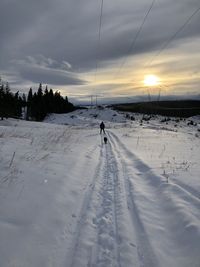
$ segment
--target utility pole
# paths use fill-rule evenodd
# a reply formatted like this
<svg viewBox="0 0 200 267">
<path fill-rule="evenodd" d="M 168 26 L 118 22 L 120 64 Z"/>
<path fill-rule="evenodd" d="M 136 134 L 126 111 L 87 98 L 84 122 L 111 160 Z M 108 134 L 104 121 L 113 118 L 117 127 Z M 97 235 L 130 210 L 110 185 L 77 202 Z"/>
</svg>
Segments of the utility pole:
<svg viewBox="0 0 200 267">
<path fill-rule="evenodd" d="M 151 97 L 149 89 L 148 90 L 148 97 L 150 103 L 151 101 Z"/>
<path fill-rule="evenodd" d="M 91 94 L 91 107 L 92 109 L 93 100 L 93 96 Z"/>
<path fill-rule="evenodd" d="M 161 90 L 161 86 L 159 89 L 158 99 L 158 103 L 160 100 Z"/>
</svg>

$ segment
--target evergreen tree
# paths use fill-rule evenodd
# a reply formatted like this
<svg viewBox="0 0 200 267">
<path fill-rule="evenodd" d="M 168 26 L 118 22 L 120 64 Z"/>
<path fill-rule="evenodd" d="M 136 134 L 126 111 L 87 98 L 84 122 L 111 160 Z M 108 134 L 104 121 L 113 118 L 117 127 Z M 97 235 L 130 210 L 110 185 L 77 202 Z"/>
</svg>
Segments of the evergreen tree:
<svg viewBox="0 0 200 267">
<path fill-rule="evenodd" d="M 32 92 L 32 88 L 30 88 L 28 94 L 27 101 L 30 102 L 32 101 L 33 93 Z"/>
<path fill-rule="evenodd" d="M 23 92 L 22 99 L 22 103 L 24 108 L 25 107 L 27 103 L 26 100 L 26 96 Z"/>
<path fill-rule="evenodd" d="M 5 86 L 3 83 L 0 86 L 0 116 L 2 120 L 5 117 L 21 117 L 22 113 L 22 108 L 27 107 L 26 116 L 26 120 L 30 119 L 34 120 L 39 121 L 43 120 L 48 113 L 66 113 L 74 110 L 74 106 L 69 102 L 67 97 L 63 98 L 57 90 L 55 94 L 51 88 L 49 91 L 47 85 L 43 94 L 42 84 L 39 84 L 38 91 L 33 94 L 32 88 L 30 88 L 28 94 L 27 99 L 24 93 L 21 98 L 18 91 L 15 94 L 11 93 L 10 88 L 7 82 Z"/>
<path fill-rule="evenodd" d="M 0 87 L 0 114 L 1 120 L 3 120 L 5 111 L 5 100 L 4 102 L 5 98 L 4 100 L 5 96 L 4 98 L 5 94 L 4 87 L 3 83 Z"/>
<path fill-rule="evenodd" d="M 15 93 L 16 94 L 11 93 L 10 88 L 8 82 L 7 82 L 5 87 L 3 83 L 2 83 L 0 87 L 0 115 L 1 119 L 11 117 L 20 117 L 22 113 L 22 100 L 20 96 L 19 97 L 19 92 Z"/>
<path fill-rule="evenodd" d="M 30 88 L 28 93 L 27 102 L 27 109 L 26 116 L 26 120 L 29 120 L 30 117 L 32 117 L 32 103 L 33 97 L 32 88 Z"/>
</svg>

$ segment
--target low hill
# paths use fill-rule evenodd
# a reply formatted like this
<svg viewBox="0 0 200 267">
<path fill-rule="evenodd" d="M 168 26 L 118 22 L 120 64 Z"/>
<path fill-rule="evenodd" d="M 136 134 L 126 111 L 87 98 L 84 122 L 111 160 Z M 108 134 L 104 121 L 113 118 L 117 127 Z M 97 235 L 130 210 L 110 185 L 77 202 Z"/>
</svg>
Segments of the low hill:
<svg viewBox="0 0 200 267">
<path fill-rule="evenodd" d="M 188 117 L 196 115 L 200 115 L 200 101 L 198 100 L 183 100 L 179 101 L 160 101 L 142 102 L 134 103 L 122 104 L 118 104 L 112 105 L 113 108 L 120 111 L 124 111 L 140 113 L 149 114 L 157 114 L 165 116 L 184 117 Z"/>
</svg>

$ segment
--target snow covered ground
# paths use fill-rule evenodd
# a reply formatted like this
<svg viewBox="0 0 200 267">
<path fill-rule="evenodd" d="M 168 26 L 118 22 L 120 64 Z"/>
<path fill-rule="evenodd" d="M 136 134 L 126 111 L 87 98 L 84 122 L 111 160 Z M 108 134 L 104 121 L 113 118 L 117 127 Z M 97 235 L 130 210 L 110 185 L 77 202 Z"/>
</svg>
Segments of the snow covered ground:
<svg viewBox="0 0 200 267">
<path fill-rule="evenodd" d="M 7 267 L 105 267 L 109 266 L 124 267 L 200 267 L 200 116 L 180 121 L 173 119 L 167 122 L 161 122 L 164 118 L 156 116 L 149 121 L 142 120 L 142 115 L 134 115 L 134 121 L 124 114 L 106 108 L 98 109 L 79 110 L 68 114 L 53 114 L 46 119 L 45 123 L 29 122 L 11 119 L 0 121 L 0 267 Z M 105 123 L 108 142 L 105 146 L 99 132 L 99 124 L 102 119 Z M 195 125 L 187 125 L 192 119 Z"/>
</svg>

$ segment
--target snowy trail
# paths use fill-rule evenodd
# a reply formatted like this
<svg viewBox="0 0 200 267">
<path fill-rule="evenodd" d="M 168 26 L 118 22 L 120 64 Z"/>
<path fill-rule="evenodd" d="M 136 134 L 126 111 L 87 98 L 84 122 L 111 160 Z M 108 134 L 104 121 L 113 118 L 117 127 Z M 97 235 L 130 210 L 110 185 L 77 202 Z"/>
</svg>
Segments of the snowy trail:
<svg viewBox="0 0 200 267">
<path fill-rule="evenodd" d="M 81 265 L 82 263 L 84 267 L 85 265 L 85 260 L 87 261 L 89 255 L 89 261 L 91 261 L 91 256 L 92 258 L 91 252 L 92 248 L 94 251 L 94 247 L 86 246 L 84 246 L 84 242 L 85 238 L 84 234 L 86 234 L 87 238 L 88 239 L 90 239 L 88 235 L 93 233 L 93 227 L 87 223 L 88 220 L 88 223 L 91 218 L 90 217 L 90 209 L 95 209 L 97 204 L 93 203 L 96 199 L 92 200 L 97 196 L 94 194 L 97 194 L 96 190 L 98 180 L 100 175 L 100 170 L 101 172 L 103 162 L 102 151 L 101 151 L 98 164 L 95 169 L 95 172 L 91 182 L 88 186 L 84 196 L 79 214 L 76 226 L 74 232 L 74 236 L 72 241 L 71 242 L 71 247 L 70 252 L 68 256 L 71 262 L 68 266 L 83 266 Z M 96 240 L 93 240 L 94 243 L 96 243 Z M 95 237 L 94 236 L 93 234 L 91 238 Z"/>
<path fill-rule="evenodd" d="M 117 201 L 115 183 L 116 181 L 115 170 L 112 164 L 112 159 L 107 148 L 108 147 L 101 146 L 100 156 L 98 164 L 95 170 L 95 173 L 92 179 L 92 183 L 88 187 L 85 194 L 77 223 L 72 247 L 71 251 L 73 255 L 68 255 L 71 260 L 70 266 L 121 266 L 120 259 L 120 253 L 118 244 L 119 242 L 118 223 L 117 218 Z"/>
<path fill-rule="evenodd" d="M 131 220 L 132 225 L 136 240 L 135 240 L 137 251 L 137 253 L 139 264 L 138 266 L 146 266 L 153 267 L 159 266 L 152 247 L 149 241 L 149 239 L 142 221 L 139 215 L 136 204 L 134 200 L 133 192 L 131 191 L 130 182 L 130 181 L 127 175 L 128 174 L 125 162 L 123 160 L 119 151 L 119 148 L 117 148 L 116 144 L 113 139 L 114 135 L 110 132 L 108 132 L 109 140 L 110 140 L 113 152 L 117 155 L 116 160 L 117 163 L 122 171 L 122 174 L 120 178 L 122 183 L 124 183 L 124 198 L 127 204 L 127 212 Z"/>
<path fill-rule="evenodd" d="M 142 242 L 145 249 L 148 245 L 147 238 L 142 234 L 140 241 L 140 245 L 137 245 L 137 234 L 135 230 L 141 230 L 140 222 L 137 222 L 138 227 L 136 229 L 132 225 L 133 216 L 130 212 L 129 207 L 127 204 L 127 188 L 125 188 L 124 178 L 125 174 L 121 175 L 118 160 L 114 152 L 112 145 L 108 143 L 107 145 L 102 144 L 99 161 L 95 171 L 95 175 L 92 179 L 93 182 L 89 185 L 82 203 L 76 227 L 74 233 L 74 238 L 72 242 L 72 247 L 68 258 L 71 258 L 71 263 L 66 266 L 114 266 L 118 267 L 127 266 L 144 266 L 145 261 L 139 247 Z M 150 245 L 148 249 L 148 266 L 155 266 L 155 260 L 150 260 Z"/>
<path fill-rule="evenodd" d="M 163 130 L 159 121 L 154 121 L 158 124 L 152 131 L 150 123 L 144 127 L 140 125 L 140 118 L 134 122 L 124 121 L 124 115 L 108 109 L 97 112 L 91 109 L 83 111 L 75 111 L 73 119 L 71 114 L 53 115 L 54 124 L 31 122 L 10 119 L 0 123 L 0 234 L 1 238 L 0 247 L 0 266 L 7 267 L 127 267 L 199 267 L 200 258 L 199 253 L 200 240 L 199 157 L 199 139 L 197 130 L 185 127 L 179 132 Z M 106 123 L 107 145 L 103 141 L 103 136 L 99 135 L 99 123 L 102 111 L 102 120 L 110 118 Z M 69 122 L 75 126 L 56 124 L 59 117 L 59 123 L 65 124 Z M 98 113 L 99 121 L 93 116 Z M 174 129 L 172 123 L 169 128 Z"/>
<path fill-rule="evenodd" d="M 88 187 L 85 194 L 80 211 L 79 218 L 74 233 L 74 238 L 72 242 L 71 254 L 67 258 L 71 258 L 71 262 L 68 266 L 114 266 L 119 267 L 124 266 L 154 267 L 159 266 L 152 247 L 136 207 L 130 186 L 130 181 L 126 178 L 127 171 L 123 162 L 119 160 L 121 156 L 117 149 L 110 133 L 108 133 L 111 142 L 101 147 L 99 162 L 96 168 L 94 177 L 92 178 L 92 182 Z M 120 171 L 122 167 L 122 172 Z"/>
<path fill-rule="evenodd" d="M 133 224 L 139 234 L 138 237 L 138 243 L 140 247 L 139 255 L 143 262 L 144 266 L 169 266 L 174 264 L 174 257 L 176 260 L 176 266 L 188 266 L 192 261 L 193 266 L 198 266 L 199 262 L 199 254 L 197 245 L 192 243 L 199 229 L 197 226 L 200 219 L 200 201 L 189 192 L 174 184 L 168 184 L 162 181 L 162 177 L 157 176 L 151 172 L 151 168 L 144 163 L 133 154 L 119 139 L 111 130 L 108 134 L 111 143 L 115 148 L 116 153 L 119 156 L 125 177 L 127 201 L 131 207 L 132 212 Z M 156 254 L 152 251 L 154 247 L 158 247 L 158 242 L 161 250 L 157 249 Z M 160 241 L 156 239 L 159 236 L 163 237 Z M 167 251 L 167 255 L 162 255 L 163 251 Z M 186 254 L 190 251 L 190 257 Z M 180 202 L 182 205 L 175 204 Z M 157 255 L 158 263 L 155 257 Z M 171 209 L 171 214 L 168 213 Z M 194 223 L 196 220 L 196 226 Z M 190 211 L 188 215 L 188 210 Z"/>
<path fill-rule="evenodd" d="M 121 267 L 121 263 L 119 245 L 119 230 L 117 214 L 118 205 L 118 201 L 116 193 L 117 189 L 116 190 L 117 183 L 116 168 L 115 170 L 110 154 L 106 145 L 104 148 L 104 161 L 105 161 L 103 173 L 101 174 L 102 180 L 100 194 L 101 198 L 99 210 L 97 215 L 97 219 L 96 223 L 98 228 L 97 234 L 98 238 L 98 247 L 97 262 L 92 266 L 116 266 Z"/>
</svg>

